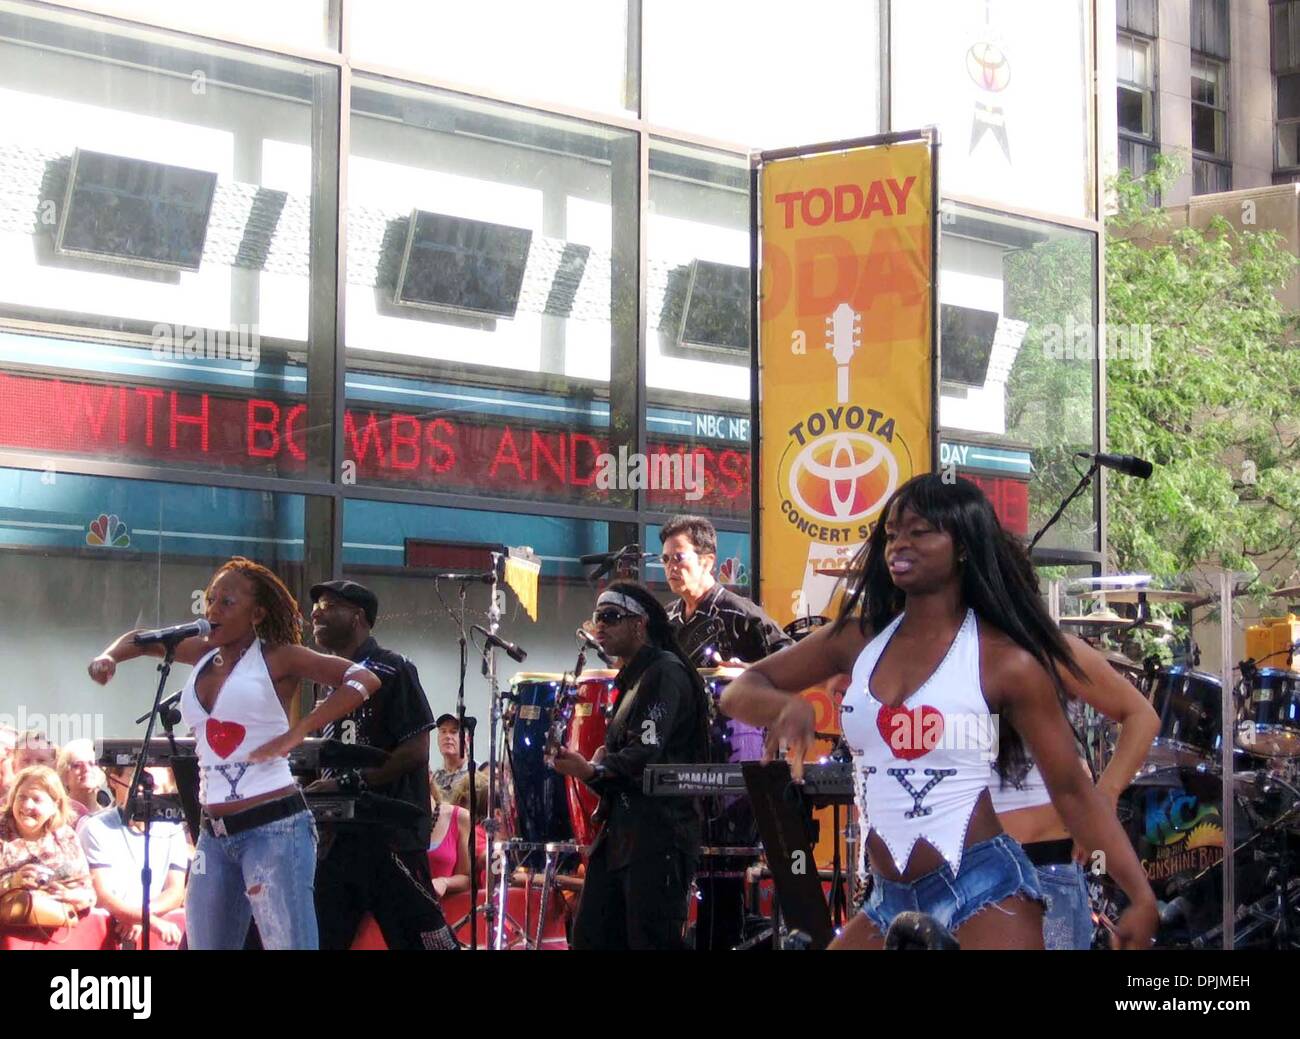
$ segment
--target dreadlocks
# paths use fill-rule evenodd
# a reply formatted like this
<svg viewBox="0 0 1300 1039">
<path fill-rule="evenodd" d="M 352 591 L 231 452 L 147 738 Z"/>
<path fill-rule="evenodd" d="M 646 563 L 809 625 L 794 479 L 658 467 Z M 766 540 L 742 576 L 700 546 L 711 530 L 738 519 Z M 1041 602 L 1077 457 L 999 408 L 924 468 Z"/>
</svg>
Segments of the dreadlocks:
<svg viewBox="0 0 1300 1039">
<path fill-rule="evenodd" d="M 215 572 L 209 585 L 209 591 L 221 574 L 232 571 L 239 573 L 253 584 L 256 603 L 265 611 L 266 617 L 256 630 L 257 636 L 271 646 L 302 644 L 302 629 L 300 609 L 296 599 L 284 584 L 271 570 L 241 555 L 230 559 Z"/>
</svg>

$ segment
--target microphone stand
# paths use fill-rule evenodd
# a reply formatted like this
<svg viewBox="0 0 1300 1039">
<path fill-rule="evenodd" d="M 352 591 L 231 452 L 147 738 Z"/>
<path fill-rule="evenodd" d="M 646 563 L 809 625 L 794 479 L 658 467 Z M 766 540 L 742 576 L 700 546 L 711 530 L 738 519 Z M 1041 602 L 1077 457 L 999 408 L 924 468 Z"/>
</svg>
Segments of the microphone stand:
<svg viewBox="0 0 1300 1039">
<path fill-rule="evenodd" d="M 1083 475 L 1076 486 L 1064 500 L 1054 513 L 1035 534 L 1028 544 L 1028 551 L 1032 552 L 1035 546 L 1042 537 L 1060 518 L 1068 507 L 1088 486 L 1100 467 L 1100 463 L 1094 460 L 1087 473 Z"/>
<path fill-rule="evenodd" d="M 137 798 L 142 801 L 144 812 L 144 850 L 141 874 L 142 893 L 141 904 L 141 951 L 150 951 L 150 891 L 152 879 L 149 852 L 153 806 L 153 779 L 145 771 L 155 721 L 160 712 L 164 691 L 175 656 L 178 640 L 164 642 L 164 658 L 157 668 L 160 676 L 155 695 L 123 810 L 123 827 L 127 832 L 134 817 Z M 167 725 L 169 738 L 174 739 Z"/>
<path fill-rule="evenodd" d="M 495 868 L 495 852 L 497 824 L 495 813 L 498 763 L 497 744 L 502 709 L 497 678 L 495 647 L 489 642 L 483 650 L 482 673 L 488 678 L 490 700 L 489 723 L 489 746 L 488 809 L 484 824 L 486 836 L 486 857 L 490 874 Z M 487 908 L 490 947 L 499 950 L 503 948 L 509 874 L 507 863 L 501 871 L 493 898 Z M 488 618 L 488 629 L 492 635 L 496 635 L 499 627 L 500 611 L 497 599 L 497 570 L 502 554 L 493 551 Z"/>
</svg>

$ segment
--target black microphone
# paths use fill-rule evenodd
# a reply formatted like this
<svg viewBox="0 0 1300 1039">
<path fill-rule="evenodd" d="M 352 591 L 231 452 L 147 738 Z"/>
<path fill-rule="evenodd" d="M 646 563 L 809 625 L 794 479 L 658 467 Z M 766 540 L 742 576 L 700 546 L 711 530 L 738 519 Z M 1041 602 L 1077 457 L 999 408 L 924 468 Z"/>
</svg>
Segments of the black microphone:
<svg viewBox="0 0 1300 1039">
<path fill-rule="evenodd" d="M 95 795 L 96 803 L 102 808 L 106 808 L 112 805 L 113 801 L 112 795 L 108 791 L 101 788 L 96 791 Z"/>
<path fill-rule="evenodd" d="M 486 572 L 445 572 L 433 574 L 434 580 L 455 580 L 470 583 L 493 583 L 496 579 L 495 571 Z"/>
<path fill-rule="evenodd" d="M 606 655 L 599 643 L 593 636 L 581 627 L 575 630 L 575 635 L 585 647 L 594 651 L 601 661 L 608 667 L 614 666 L 611 658 Z"/>
<path fill-rule="evenodd" d="M 135 645 L 143 645 L 175 643 L 191 637 L 209 635 L 212 629 L 211 624 L 205 619 L 201 618 L 187 624 L 177 625 L 165 628 L 145 631 L 135 634 L 133 641 Z"/>
<path fill-rule="evenodd" d="M 619 559 L 625 555 L 640 552 L 640 544 L 631 544 L 615 551 L 592 553 L 580 556 L 579 560 L 582 565 L 592 565 L 601 564 Z"/>
<path fill-rule="evenodd" d="M 1114 454 L 1078 452 L 1076 456 L 1090 459 L 1099 465 L 1127 475 L 1147 480 L 1153 473 L 1153 463 L 1135 456 Z"/>
<path fill-rule="evenodd" d="M 473 625 L 472 629 L 484 636 L 488 645 L 497 647 L 505 651 L 510 658 L 519 663 L 523 662 L 527 655 L 526 651 L 517 645 L 501 638 L 479 625 Z"/>
</svg>

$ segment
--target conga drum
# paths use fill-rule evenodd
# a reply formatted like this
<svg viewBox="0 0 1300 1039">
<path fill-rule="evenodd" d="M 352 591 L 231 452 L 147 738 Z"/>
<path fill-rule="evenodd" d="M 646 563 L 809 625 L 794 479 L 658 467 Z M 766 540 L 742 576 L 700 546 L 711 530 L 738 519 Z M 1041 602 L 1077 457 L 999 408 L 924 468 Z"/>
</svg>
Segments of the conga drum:
<svg viewBox="0 0 1300 1039">
<path fill-rule="evenodd" d="M 553 711 L 562 688 L 563 676 L 549 673 L 520 673 L 511 678 L 512 719 L 507 737 L 515 807 L 517 836 L 526 842 L 569 841 L 572 837 L 566 802 L 564 778 L 553 770 L 544 759 L 546 738 Z"/>
<path fill-rule="evenodd" d="M 590 761 L 599 748 L 604 746 L 607 727 L 618 692 L 614 682 L 617 670 L 589 669 L 579 674 L 569 708 L 572 712 L 565 740 L 565 746 Z M 591 818 L 599 803 L 599 798 L 586 784 L 574 777 L 567 777 L 568 817 L 573 837 L 577 842 L 588 846 L 596 839 L 596 828 Z"/>
</svg>

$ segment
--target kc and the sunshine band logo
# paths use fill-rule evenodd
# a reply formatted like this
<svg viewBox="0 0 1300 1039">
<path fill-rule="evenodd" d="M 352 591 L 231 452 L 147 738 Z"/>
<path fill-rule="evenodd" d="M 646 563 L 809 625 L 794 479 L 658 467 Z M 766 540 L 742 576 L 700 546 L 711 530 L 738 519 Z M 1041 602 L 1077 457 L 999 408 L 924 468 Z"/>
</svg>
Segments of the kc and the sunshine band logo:
<svg viewBox="0 0 1300 1039">
<path fill-rule="evenodd" d="M 880 410 L 849 402 L 849 371 L 853 358 L 861 348 L 859 317 L 847 303 L 841 301 L 827 320 L 826 345 L 836 362 L 836 404 L 812 411 L 788 430 L 789 439 L 780 462 L 778 484 L 781 511 L 791 525 L 814 540 L 834 544 L 859 542 L 869 536 L 871 525 L 865 520 L 881 508 L 901 482 L 895 444 L 905 452 L 907 448 L 897 433 L 895 419 Z"/>
</svg>

